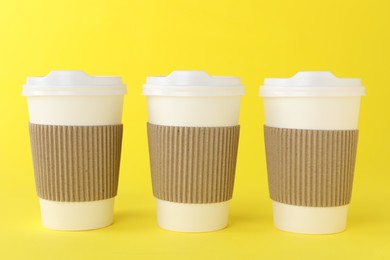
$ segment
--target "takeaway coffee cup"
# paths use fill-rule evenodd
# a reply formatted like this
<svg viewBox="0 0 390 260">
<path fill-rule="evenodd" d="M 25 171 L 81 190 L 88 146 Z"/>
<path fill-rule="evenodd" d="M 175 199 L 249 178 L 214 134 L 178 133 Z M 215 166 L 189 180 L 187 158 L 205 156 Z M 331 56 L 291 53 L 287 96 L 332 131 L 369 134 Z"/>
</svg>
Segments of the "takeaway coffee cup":
<svg viewBox="0 0 390 260">
<path fill-rule="evenodd" d="M 153 192 L 157 202 L 157 216 L 160 227 L 173 231 L 190 232 L 202 232 L 218 230 L 227 227 L 229 202 L 232 197 L 239 135 L 239 117 L 241 97 L 244 93 L 244 88 L 241 84 L 239 78 L 210 76 L 203 71 L 174 71 L 167 77 L 148 77 L 146 83 L 143 87 L 143 94 L 147 96 L 148 116 L 148 133 Z"/>
<path fill-rule="evenodd" d="M 260 89 L 260 95 L 264 97 L 265 124 L 264 128 L 269 188 L 273 206 L 275 227 L 282 230 L 299 233 L 318 234 L 334 233 L 343 231 L 346 226 L 347 212 L 351 197 L 358 136 L 358 122 L 360 102 L 360 97 L 365 95 L 365 89 L 361 84 L 359 79 L 347 78 L 338 78 L 329 72 L 300 72 L 291 78 L 281 78 L 265 79 L 265 83 Z"/>
<path fill-rule="evenodd" d="M 23 88 L 23 95 L 27 97 L 30 120 L 29 127 L 36 186 L 39 198 L 43 225 L 47 228 L 61 230 L 85 230 L 101 228 L 111 224 L 113 220 L 114 199 L 117 193 L 122 139 L 122 116 L 123 96 L 126 92 L 126 88 L 120 77 L 90 76 L 81 71 L 53 71 L 45 77 L 29 77 Z"/>
</svg>

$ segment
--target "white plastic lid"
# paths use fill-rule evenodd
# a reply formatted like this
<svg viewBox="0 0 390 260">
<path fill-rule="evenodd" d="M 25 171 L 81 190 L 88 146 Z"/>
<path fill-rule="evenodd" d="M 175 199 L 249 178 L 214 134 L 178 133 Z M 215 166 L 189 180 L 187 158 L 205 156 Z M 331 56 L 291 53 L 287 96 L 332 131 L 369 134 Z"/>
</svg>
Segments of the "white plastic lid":
<svg viewBox="0 0 390 260">
<path fill-rule="evenodd" d="M 149 96 L 241 96 L 245 94 L 244 87 L 238 77 L 220 76 L 209 76 L 205 71 L 173 71 L 169 76 L 147 77 L 146 85 L 143 85 L 143 94 Z"/>
<path fill-rule="evenodd" d="M 359 78 L 338 78 L 330 72 L 299 72 L 290 78 L 269 78 L 265 79 L 264 86 L 260 86 L 260 95 L 266 97 L 296 97 L 319 96 L 365 96 L 365 87 L 362 86 Z"/>
<path fill-rule="evenodd" d="M 126 87 L 122 82 L 121 77 L 107 76 L 90 76 L 82 71 L 74 70 L 67 71 L 52 71 L 47 76 L 37 77 L 28 77 L 27 82 L 23 87 L 22 96 L 58 96 L 81 95 L 122 95 L 127 93 Z"/>
</svg>

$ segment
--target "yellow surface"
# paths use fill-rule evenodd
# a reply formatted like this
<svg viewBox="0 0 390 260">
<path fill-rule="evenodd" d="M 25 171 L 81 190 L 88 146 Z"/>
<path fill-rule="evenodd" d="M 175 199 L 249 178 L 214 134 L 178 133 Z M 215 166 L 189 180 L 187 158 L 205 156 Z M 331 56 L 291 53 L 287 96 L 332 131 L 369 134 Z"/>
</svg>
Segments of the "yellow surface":
<svg viewBox="0 0 390 260">
<path fill-rule="evenodd" d="M 318 0 L 239 0 L 123 1 L 105 0 L 40 1 L 2 0 L 0 4 L 0 189 L 0 259 L 144 259 L 349 259 L 390 259 L 390 174 L 389 170 L 390 124 L 390 89 L 389 85 L 390 57 L 390 1 Z M 360 77 L 367 88 L 367 96 L 362 99 L 359 145 L 352 203 L 350 207 L 347 230 L 342 234 L 318 236 L 293 234 L 279 231 L 273 228 L 271 206 L 268 194 L 262 126 L 263 116 L 262 100 L 258 96 L 258 88 L 266 77 L 289 77 L 301 70 L 328 70 L 340 77 Z M 120 183 L 115 212 L 115 223 L 108 228 L 86 232 L 57 232 L 41 227 L 38 201 L 35 191 L 27 125 L 28 119 L 26 99 L 21 96 L 21 87 L 27 76 L 45 75 L 54 69 L 81 69 L 92 75 L 122 75 L 130 93 L 125 98 L 124 117 L 125 129 Z M 141 87 L 147 75 L 165 75 L 176 69 L 202 69 L 213 75 L 239 75 L 248 89 L 242 103 L 241 134 L 235 191 L 231 206 L 229 227 L 219 232 L 196 234 L 173 233 L 157 228 L 154 199 L 151 190 L 146 131 L 147 116 L 145 99 L 141 94 Z"/>
</svg>

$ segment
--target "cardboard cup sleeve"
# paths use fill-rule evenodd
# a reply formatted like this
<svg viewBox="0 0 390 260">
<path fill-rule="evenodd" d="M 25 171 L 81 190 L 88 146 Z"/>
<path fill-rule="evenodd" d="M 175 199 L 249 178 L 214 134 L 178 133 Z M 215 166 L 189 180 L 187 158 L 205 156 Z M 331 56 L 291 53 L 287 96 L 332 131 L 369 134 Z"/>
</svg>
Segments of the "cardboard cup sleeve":
<svg viewBox="0 0 390 260">
<path fill-rule="evenodd" d="M 66 202 L 80 202 L 102 200 L 115 197 L 117 193 L 121 152 L 123 125 L 87 126 L 59 126 L 34 124 L 30 123 L 29 126 L 31 146 L 37 192 L 40 198 L 48 200 Z"/>
<path fill-rule="evenodd" d="M 266 154 L 270 195 L 272 200 L 283 203 L 293 205 L 313 207 L 334 207 L 349 204 L 351 197 L 358 138 L 358 130 L 314 130 L 279 128 L 264 126 Z"/>
<path fill-rule="evenodd" d="M 152 180 L 152 184 L 154 196 L 159 199 L 173 202 L 186 203 L 214 203 L 226 201 L 232 198 L 234 182 L 239 136 L 239 126 L 225 127 L 183 127 L 156 125 L 147 123 Z"/>
</svg>

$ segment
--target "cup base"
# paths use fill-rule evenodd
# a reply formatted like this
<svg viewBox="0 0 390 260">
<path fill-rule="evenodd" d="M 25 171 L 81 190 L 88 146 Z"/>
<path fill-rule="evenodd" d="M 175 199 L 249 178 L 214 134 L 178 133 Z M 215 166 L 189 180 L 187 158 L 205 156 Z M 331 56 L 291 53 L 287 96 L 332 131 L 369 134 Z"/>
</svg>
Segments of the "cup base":
<svg viewBox="0 0 390 260">
<path fill-rule="evenodd" d="M 104 200 L 85 202 L 62 202 L 46 200 L 40 198 L 40 204 L 42 220 L 42 224 L 47 228 L 57 230 L 66 230 L 71 231 L 86 230 L 99 229 L 111 225 L 113 221 L 114 198 Z"/>
<path fill-rule="evenodd" d="M 274 223 L 277 228 L 284 231 L 296 233 L 311 234 L 329 234 L 341 232 L 345 230 L 347 217 L 348 205 L 333 207 L 309 207 L 290 205 L 273 201 L 272 202 L 274 218 Z"/>
<path fill-rule="evenodd" d="M 227 201 L 218 203 L 196 204 L 179 203 L 156 199 L 157 205 L 157 213 L 158 223 L 161 228 L 178 232 L 207 232 L 219 230 L 225 228 L 228 224 L 228 214 L 230 201 Z"/>
</svg>

